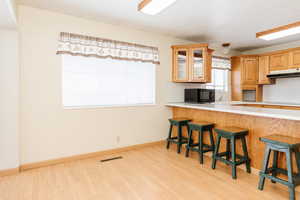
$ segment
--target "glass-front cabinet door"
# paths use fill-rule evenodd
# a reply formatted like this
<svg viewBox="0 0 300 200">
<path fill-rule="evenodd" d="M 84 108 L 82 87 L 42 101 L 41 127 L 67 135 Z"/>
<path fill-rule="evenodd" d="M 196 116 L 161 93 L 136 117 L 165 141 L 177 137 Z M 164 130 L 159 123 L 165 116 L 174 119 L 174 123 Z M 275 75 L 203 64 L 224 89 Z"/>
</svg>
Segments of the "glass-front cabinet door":
<svg viewBox="0 0 300 200">
<path fill-rule="evenodd" d="M 204 80 L 205 72 L 205 53 L 203 48 L 194 48 L 190 50 L 191 58 L 191 81 L 200 81 Z"/>
<path fill-rule="evenodd" d="M 207 44 L 190 44 L 188 45 L 176 45 L 172 46 L 173 51 L 172 80 L 174 82 L 184 82 L 205 83 L 211 83 L 211 72 L 212 54 L 213 50 L 209 49 Z"/>
<path fill-rule="evenodd" d="M 175 67 L 174 71 L 175 73 L 175 77 L 174 77 L 176 81 L 183 82 L 188 81 L 189 77 L 188 76 L 188 63 L 189 53 L 188 49 L 176 49 L 175 52 L 175 57 L 174 59 L 175 63 L 174 67 Z"/>
</svg>

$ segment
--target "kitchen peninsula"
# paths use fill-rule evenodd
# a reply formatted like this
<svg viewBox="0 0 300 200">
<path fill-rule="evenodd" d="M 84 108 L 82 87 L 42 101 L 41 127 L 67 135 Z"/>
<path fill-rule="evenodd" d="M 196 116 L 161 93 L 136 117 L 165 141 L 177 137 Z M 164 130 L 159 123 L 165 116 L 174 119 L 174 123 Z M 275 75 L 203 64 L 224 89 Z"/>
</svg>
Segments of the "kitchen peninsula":
<svg viewBox="0 0 300 200">
<path fill-rule="evenodd" d="M 181 103 L 170 103 L 166 105 L 172 108 L 173 118 L 189 118 L 195 121 L 206 121 L 214 123 L 216 127 L 234 126 L 249 129 L 249 134 L 247 141 L 248 148 L 251 161 L 251 165 L 253 168 L 260 169 L 264 153 L 264 149 L 265 147 L 263 143 L 259 141 L 260 137 L 273 134 L 277 134 L 291 136 L 300 138 L 299 129 L 300 131 L 300 110 L 282 109 L 278 109 L 280 106 L 289 108 L 293 107 L 297 109 L 300 105 L 268 103 L 257 102 L 253 103 L 237 102 L 233 102 L 231 103 L 199 104 Z M 275 108 L 270 108 L 258 107 L 261 105 L 269 106 Z M 280 159 L 280 164 L 285 165 L 285 160 Z M 240 152 L 241 148 L 236 150 Z M 223 142 L 222 147 L 223 149 L 224 147 Z"/>
</svg>

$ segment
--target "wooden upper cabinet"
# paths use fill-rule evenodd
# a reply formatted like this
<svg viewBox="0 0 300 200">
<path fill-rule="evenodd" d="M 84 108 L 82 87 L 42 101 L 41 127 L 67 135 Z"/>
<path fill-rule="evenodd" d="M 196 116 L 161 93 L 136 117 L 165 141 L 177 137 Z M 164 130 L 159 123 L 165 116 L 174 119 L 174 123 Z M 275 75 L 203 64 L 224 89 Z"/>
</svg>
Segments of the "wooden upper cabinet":
<svg viewBox="0 0 300 200">
<path fill-rule="evenodd" d="M 207 44 L 197 44 L 199 45 L 193 44 L 195 45 L 184 45 L 172 46 L 173 52 L 173 71 L 172 82 L 188 82 L 207 83 L 211 82 L 211 70 L 212 50 L 208 49 Z"/>
<path fill-rule="evenodd" d="M 270 56 L 270 71 L 272 71 L 287 70 L 289 67 L 289 53 L 287 52 L 283 53 L 279 53 L 271 55 Z"/>
<path fill-rule="evenodd" d="M 231 57 L 231 95 L 232 101 L 242 101 L 242 97 L 241 80 L 241 58 L 239 57 Z"/>
<path fill-rule="evenodd" d="M 259 84 L 263 85 L 274 84 L 274 79 L 271 79 L 267 78 L 267 76 L 270 72 L 269 65 L 269 61 L 270 57 L 268 56 L 259 56 L 259 64 L 258 71 L 259 69 L 258 76 L 258 84 Z"/>
<path fill-rule="evenodd" d="M 291 51 L 289 55 L 290 57 L 290 63 L 289 68 L 300 68 L 300 50 L 293 50 L 295 51 Z"/>
<path fill-rule="evenodd" d="M 256 87 L 256 86 L 258 82 L 258 57 L 243 57 L 241 61 L 242 65 L 241 66 L 241 79 L 242 87 Z"/>
</svg>

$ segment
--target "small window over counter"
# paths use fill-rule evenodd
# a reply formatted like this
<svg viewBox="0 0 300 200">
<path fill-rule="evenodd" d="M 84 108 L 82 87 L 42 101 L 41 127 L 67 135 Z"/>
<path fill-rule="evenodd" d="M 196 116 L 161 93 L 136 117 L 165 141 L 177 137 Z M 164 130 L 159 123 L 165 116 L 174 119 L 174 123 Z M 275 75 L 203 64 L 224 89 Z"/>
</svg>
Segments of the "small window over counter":
<svg viewBox="0 0 300 200">
<path fill-rule="evenodd" d="M 226 58 L 216 57 L 213 56 L 212 61 L 212 83 L 208 83 L 204 86 L 208 89 L 215 89 L 216 91 L 216 98 L 215 96 L 216 101 L 229 101 L 230 99 L 230 73 L 231 65 L 230 60 Z"/>
</svg>

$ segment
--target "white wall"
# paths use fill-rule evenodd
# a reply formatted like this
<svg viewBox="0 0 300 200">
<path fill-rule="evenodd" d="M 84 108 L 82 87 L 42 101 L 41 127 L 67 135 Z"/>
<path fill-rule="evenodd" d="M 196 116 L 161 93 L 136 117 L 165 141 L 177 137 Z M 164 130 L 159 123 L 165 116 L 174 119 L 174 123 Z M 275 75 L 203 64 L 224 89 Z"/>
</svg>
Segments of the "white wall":
<svg viewBox="0 0 300 200">
<path fill-rule="evenodd" d="M 19 77 L 18 54 L 18 35 L 17 31 L 0 29 L 0 95 L 0 153 L 0 170 L 15 168 L 19 166 L 19 138 L 18 134 L 19 128 Z"/>
<path fill-rule="evenodd" d="M 20 42 L 21 84 L 21 119 L 20 123 L 21 159 L 22 164 L 34 162 L 115 148 L 125 146 L 162 140 L 166 138 L 168 129 L 168 119 L 171 115 L 170 109 L 164 106 L 167 102 L 182 99 L 184 85 L 171 83 L 171 62 L 172 54 L 170 46 L 176 44 L 182 44 L 188 42 L 176 38 L 132 29 L 125 26 L 116 26 L 48 11 L 24 6 L 20 6 L 18 11 L 19 15 Z M 56 55 L 57 40 L 60 32 L 70 32 L 154 46 L 159 47 L 161 65 L 157 67 L 157 106 L 110 108 L 81 109 L 67 110 L 62 108 L 62 63 L 61 56 Z M 117 142 L 118 135 L 121 140 Z"/>
<path fill-rule="evenodd" d="M 263 101 L 280 102 L 300 103 L 300 93 L 298 92 L 300 89 L 300 78 L 289 78 L 287 79 L 276 79 L 276 84 L 274 85 L 269 85 L 263 86 Z M 292 42 L 268 47 L 243 52 L 243 54 L 256 54 L 268 52 L 285 49 L 297 47 L 300 47 L 300 41 L 296 41 Z"/>
<path fill-rule="evenodd" d="M 279 102 L 285 102 L 296 103 L 300 104 L 300 91 L 299 93 L 300 87 L 300 78 L 288 78 L 286 79 L 277 79 L 275 85 L 268 85 L 264 86 L 263 99 L 264 101 Z"/>
</svg>

